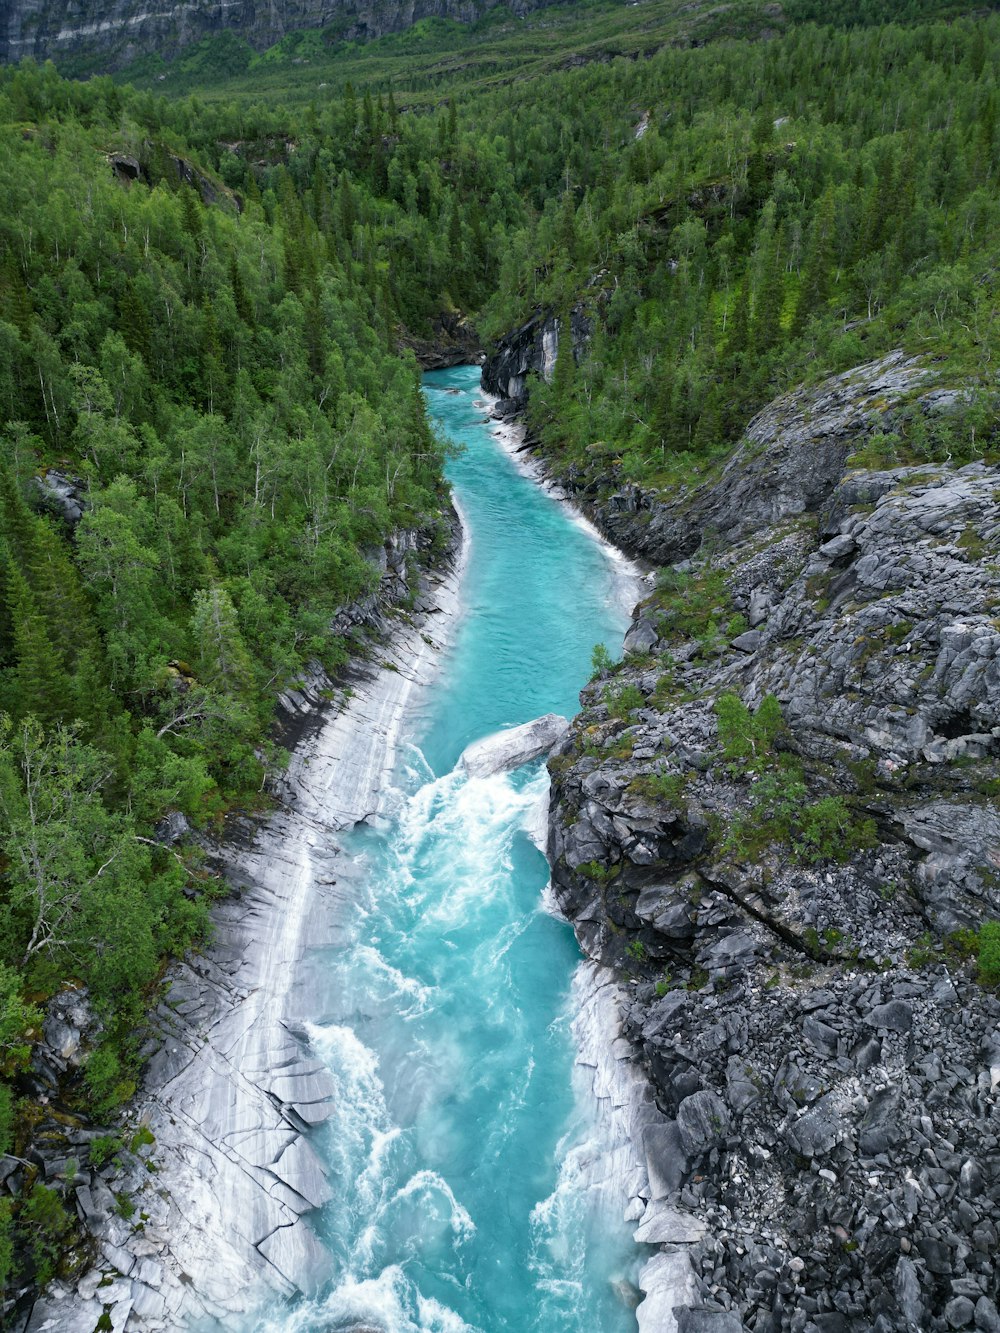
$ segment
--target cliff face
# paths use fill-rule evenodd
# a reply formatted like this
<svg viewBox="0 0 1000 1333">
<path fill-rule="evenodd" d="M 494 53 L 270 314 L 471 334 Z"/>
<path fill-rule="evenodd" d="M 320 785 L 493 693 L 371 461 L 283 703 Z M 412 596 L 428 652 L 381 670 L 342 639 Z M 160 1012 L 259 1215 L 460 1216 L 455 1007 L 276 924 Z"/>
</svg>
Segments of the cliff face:
<svg viewBox="0 0 1000 1333">
<path fill-rule="evenodd" d="M 526 323 L 501 338 L 483 365 L 482 384 L 484 390 L 501 400 L 498 409 L 499 415 L 514 416 L 526 407 L 528 392 L 528 377 L 533 374 L 549 381 L 554 371 L 562 332 L 560 318 L 550 312 L 538 311 Z M 571 336 L 575 358 L 591 335 L 591 322 L 579 307 L 570 311 Z"/>
<path fill-rule="evenodd" d="M 994 795 L 1000 787 L 1000 566 L 1000 469 L 982 464 L 853 471 L 848 454 L 914 394 L 927 411 L 947 410 L 955 395 L 933 389 L 927 369 L 898 354 L 777 401 L 757 418 L 720 480 L 673 501 L 629 493 L 591 510 L 612 537 L 674 566 L 633 619 L 624 663 L 584 691 L 582 712 L 552 760 L 551 853 L 556 894 L 587 952 L 632 982 L 623 1024 L 657 1100 L 641 1139 L 649 1175 L 631 1205 L 639 1239 L 668 1246 L 672 1266 L 683 1264 L 704 1329 L 848 1333 L 1000 1327 L 995 1249 L 1000 1220 L 1000 1007 L 988 953 L 973 932 L 1000 917 L 1000 823 Z"/>
<path fill-rule="evenodd" d="M 426 17 L 445 17 L 470 23 L 494 7 L 491 0 L 196 0 L 151 7 L 142 0 L 9 0 L 0 9 L 0 61 L 13 62 L 29 56 L 38 60 L 96 56 L 104 69 L 120 68 L 136 58 L 154 52 L 168 59 L 185 47 L 226 29 L 238 34 L 259 50 L 268 48 L 289 32 L 334 26 L 344 39 L 366 39 L 403 29 Z M 513 0 L 509 8 L 518 15 L 543 6 L 546 0 Z"/>
</svg>

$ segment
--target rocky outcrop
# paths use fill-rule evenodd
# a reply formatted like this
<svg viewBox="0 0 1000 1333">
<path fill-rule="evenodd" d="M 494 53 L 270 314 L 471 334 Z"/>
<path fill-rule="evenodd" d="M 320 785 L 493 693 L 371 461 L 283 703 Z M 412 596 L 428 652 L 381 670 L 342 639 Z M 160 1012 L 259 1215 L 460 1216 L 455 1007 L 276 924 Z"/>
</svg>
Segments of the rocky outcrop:
<svg viewBox="0 0 1000 1333">
<path fill-rule="evenodd" d="M 539 310 L 528 321 L 499 340 L 483 364 L 482 389 L 500 400 L 497 409 L 498 415 L 511 416 L 523 411 L 527 401 L 528 379 L 533 373 L 548 381 L 554 372 L 561 333 L 561 319 L 553 313 Z M 581 306 L 577 305 L 570 311 L 570 325 L 574 355 L 577 359 L 591 334 L 591 322 Z"/>
<path fill-rule="evenodd" d="M 13 62 L 29 56 L 37 60 L 84 59 L 100 70 L 118 69 L 141 56 L 155 53 L 167 59 L 200 40 L 224 32 L 235 32 L 257 50 L 265 50 L 289 33 L 305 29 L 330 28 L 339 40 L 364 40 L 406 28 L 426 17 L 444 17 L 471 23 L 493 7 L 489 0 L 284 0 L 280 5 L 249 0 L 189 0 L 152 7 L 138 0 L 8 0 L 0 14 L 0 61 Z M 516 0 L 508 7 L 518 16 L 541 6 L 539 0 Z"/>
<path fill-rule="evenodd" d="M 50 469 L 34 478 L 40 506 L 44 509 L 62 519 L 70 529 L 74 529 L 82 517 L 87 504 L 85 486 L 81 480 L 71 477 L 55 469 Z"/>
<path fill-rule="evenodd" d="M 569 726 L 566 718 L 550 713 L 519 726 L 503 730 L 473 743 L 464 750 L 459 760 L 459 765 L 470 777 L 486 777 L 516 768 L 548 753 L 565 734 Z"/>
<path fill-rule="evenodd" d="M 454 312 L 444 312 L 434 320 L 431 335 L 427 337 L 419 337 L 404 330 L 399 339 L 399 345 L 413 351 L 418 363 L 423 370 L 439 370 L 467 364 L 474 364 L 482 360 L 483 354 L 478 334 L 466 317 Z"/>
<path fill-rule="evenodd" d="M 648 1177 L 630 1206 L 640 1240 L 669 1247 L 658 1264 L 678 1267 L 677 1328 L 846 1333 L 1000 1327 L 995 1247 L 1000 1218 L 1000 1006 L 987 964 L 977 971 L 977 928 L 1000 917 L 1000 632 L 996 619 L 1000 598 L 1000 469 L 982 464 L 853 472 L 846 461 L 879 416 L 925 388 L 926 369 L 900 354 L 783 399 L 759 415 L 720 478 L 694 492 L 621 514 L 619 531 L 643 534 L 642 549 L 679 561 L 633 618 L 624 663 L 584 691 L 582 712 L 550 762 L 553 781 L 550 845 L 555 893 L 589 955 L 629 980 L 624 1029 L 655 1093 L 655 1112 L 643 1137 Z"/>
</svg>

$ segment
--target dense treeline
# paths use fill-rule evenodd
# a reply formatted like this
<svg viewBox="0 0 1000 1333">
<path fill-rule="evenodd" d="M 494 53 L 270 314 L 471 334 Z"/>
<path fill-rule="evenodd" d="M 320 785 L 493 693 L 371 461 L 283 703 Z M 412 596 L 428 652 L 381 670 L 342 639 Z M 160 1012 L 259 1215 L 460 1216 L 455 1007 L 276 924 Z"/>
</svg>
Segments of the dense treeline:
<svg viewBox="0 0 1000 1333">
<path fill-rule="evenodd" d="M 1000 55 L 1000 20 L 992 19 L 910 28 L 896 26 L 837 32 L 807 25 L 772 43 L 663 52 L 639 69 L 583 70 L 575 79 L 555 80 L 547 101 L 581 127 L 566 143 L 561 184 L 521 174 L 519 187 L 548 195 L 540 215 L 511 240 L 484 326 L 497 334 L 539 306 L 561 313 L 573 305 L 592 319 L 594 339 L 533 395 L 533 421 L 548 446 L 582 457 L 603 447 L 614 477 L 664 485 L 733 441 L 753 411 L 783 388 L 805 377 L 845 368 L 896 344 L 946 357 L 982 386 L 987 400 L 973 399 L 969 418 L 931 441 L 915 415 L 900 446 L 912 455 L 976 453 L 989 426 L 997 281 L 992 240 L 1000 223 L 997 60 Z M 590 112 L 601 105 L 625 106 L 632 119 L 610 156 Z M 522 102 L 499 127 L 521 142 L 532 133 L 532 107 Z"/>
<path fill-rule="evenodd" d="M 256 800 L 268 767 L 281 761 L 268 736 L 274 697 L 314 657 L 335 668 L 346 651 L 328 631 L 334 609 L 371 589 L 377 571 L 366 554 L 397 527 L 427 527 L 440 521 L 442 452 L 425 419 L 416 364 L 395 354 L 391 312 L 346 175 L 331 184 L 318 208 L 307 207 L 286 172 L 242 200 L 182 153 L 176 133 L 125 101 L 108 81 L 77 88 L 31 66 L 0 74 L 0 481 L 0 1076 L 0 1152 L 12 1148 L 15 1099 L 41 1002 L 66 979 L 86 985 L 105 1032 L 76 1095 L 101 1114 L 131 1093 L 147 989 L 166 955 L 184 950 L 205 931 L 206 913 L 195 864 L 156 843 L 153 826 L 170 809 L 202 827 L 234 801 Z M 83 514 L 72 523 L 52 498 L 51 471 L 69 478 Z M 0 1228 L 0 1288 L 11 1259 Z M 26 1102 L 17 1118 L 22 1136 L 33 1120 Z M 114 171 L 109 154 L 138 155 Z"/>
</svg>

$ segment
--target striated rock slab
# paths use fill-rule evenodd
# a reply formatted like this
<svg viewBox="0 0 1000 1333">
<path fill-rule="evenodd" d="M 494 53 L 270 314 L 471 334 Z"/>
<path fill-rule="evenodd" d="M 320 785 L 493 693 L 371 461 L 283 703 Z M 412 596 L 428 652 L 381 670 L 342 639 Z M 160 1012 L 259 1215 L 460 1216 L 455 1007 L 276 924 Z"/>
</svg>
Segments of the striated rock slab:
<svg viewBox="0 0 1000 1333">
<path fill-rule="evenodd" d="M 78 1296 L 57 1285 L 35 1307 L 27 1327 L 34 1333 L 92 1329 L 107 1304 L 113 1328 L 128 1326 L 129 1333 L 182 1327 L 193 1322 L 247 1317 L 270 1299 L 313 1293 L 326 1277 L 329 1257 L 310 1229 L 309 1214 L 332 1198 L 329 1182 L 307 1132 L 332 1114 L 332 1085 L 326 1070 L 307 1049 L 291 983 L 313 941 L 309 914 L 339 864 L 336 833 L 377 812 L 404 717 L 416 693 L 434 674 L 441 644 L 428 633 L 426 618 L 400 622 L 380 653 L 382 662 L 358 668 L 349 705 L 303 736 L 287 775 L 287 804 L 259 825 L 244 820 L 217 853 L 217 868 L 240 891 L 214 912 L 215 935 L 210 949 L 178 966 L 158 1018 L 162 1042 L 150 1060 L 135 1111 L 155 1136 L 155 1173 L 139 1172 L 127 1184 L 143 1227 L 129 1226 L 109 1205 L 97 1208 L 92 1190 L 80 1203 L 102 1254 L 98 1269 L 80 1280 Z M 456 607 L 459 572 L 454 568 L 425 585 L 423 597 L 446 623 Z M 110 1274 L 112 1285 L 96 1286 Z"/>
</svg>

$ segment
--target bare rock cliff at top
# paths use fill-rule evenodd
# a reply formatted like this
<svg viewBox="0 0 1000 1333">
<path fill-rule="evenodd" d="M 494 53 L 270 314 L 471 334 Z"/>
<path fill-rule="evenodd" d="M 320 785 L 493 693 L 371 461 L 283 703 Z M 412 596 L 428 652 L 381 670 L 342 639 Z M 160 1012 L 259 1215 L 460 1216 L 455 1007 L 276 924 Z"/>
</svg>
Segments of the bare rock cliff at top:
<svg viewBox="0 0 1000 1333">
<path fill-rule="evenodd" d="M 185 47 L 224 30 L 233 32 L 261 51 L 289 33 L 305 29 L 332 28 L 345 39 L 371 38 L 407 28 L 424 17 L 443 17 L 470 23 L 494 7 L 492 0 L 193 0 L 151 6 L 141 0 L 7 0 L 0 8 L 0 62 L 15 62 L 26 57 L 54 60 L 88 58 L 109 71 L 153 52 L 169 59 Z M 545 0 L 512 0 L 509 8 L 518 15 L 542 6 Z"/>
</svg>

